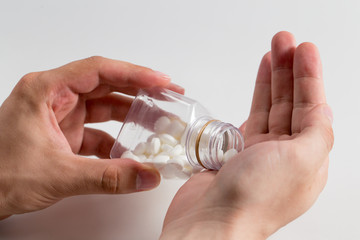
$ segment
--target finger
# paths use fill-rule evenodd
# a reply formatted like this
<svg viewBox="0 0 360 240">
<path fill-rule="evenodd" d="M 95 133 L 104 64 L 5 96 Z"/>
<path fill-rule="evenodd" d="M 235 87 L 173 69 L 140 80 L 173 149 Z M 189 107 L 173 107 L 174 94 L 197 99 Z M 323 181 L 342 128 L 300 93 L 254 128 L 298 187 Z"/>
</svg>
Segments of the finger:
<svg viewBox="0 0 360 240">
<path fill-rule="evenodd" d="M 43 79 L 51 80 L 52 81 L 63 86 L 64 84 L 76 93 L 88 93 L 92 91 L 97 87 L 102 84 L 117 88 L 127 87 L 146 88 L 154 86 L 160 86 L 164 87 L 169 85 L 170 77 L 157 71 L 144 67 L 121 61 L 114 60 L 101 57 L 93 57 L 73 62 L 59 68 L 49 71 L 43 72 Z"/>
<path fill-rule="evenodd" d="M 98 98 L 105 96 L 112 92 L 117 92 L 125 94 L 131 96 L 136 96 L 138 93 L 140 89 L 139 87 L 127 86 L 129 87 L 113 87 L 105 84 L 101 84 L 89 93 L 82 94 L 85 99 L 89 99 Z M 176 92 L 180 94 L 184 94 L 184 88 L 176 84 L 172 83 L 171 83 L 164 87 L 172 91 Z"/>
<path fill-rule="evenodd" d="M 269 52 L 265 54 L 260 64 L 255 86 L 250 114 L 246 124 L 245 139 L 254 135 L 268 132 L 268 121 L 269 113 L 271 105 L 271 53 Z"/>
<path fill-rule="evenodd" d="M 309 163 L 305 165 L 311 169 L 319 169 L 323 162 L 326 158 L 331 150 L 333 146 L 334 140 L 332 125 L 332 112 L 330 108 L 327 104 L 323 104 L 317 106 L 307 113 L 304 117 L 301 123 L 301 131 L 294 140 L 298 143 L 299 148 L 299 152 L 306 152 L 308 156 L 305 160 L 302 157 L 302 161 L 306 161 Z"/>
<path fill-rule="evenodd" d="M 326 99 L 322 77 L 322 69 L 320 57 L 319 53 L 315 45 L 311 43 L 303 43 L 296 48 L 294 59 L 294 104 L 292 124 L 292 132 L 296 133 L 300 132 L 301 128 L 301 123 L 302 119 L 313 107 L 317 105 L 326 103 Z"/>
<path fill-rule="evenodd" d="M 122 121 L 124 120 L 129 110 L 133 100 L 133 98 L 122 95 L 116 94 L 111 94 L 104 97 L 95 99 L 87 100 L 86 103 L 86 114 L 85 123 L 90 123 L 103 122 L 111 120 Z"/>
<path fill-rule="evenodd" d="M 269 116 L 269 132 L 280 135 L 285 134 L 291 134 L 291 120 L 293 104 L 293 60 L 295 48 L 296 47 L 293 35 L 287 32 L 280 32 L 273 37 L 271 53 L 272 71 L 272 77 L 271 81 L 272 87 L 272 104 Z"/>
<path fill-rule="evenodd" d="M 184 94 L 185 93 L 185 89 L 181 86 L 174 83 L 171 83 L 167 85 L 166 88 L 172 91 L 176 92 L 180 94 Z"/>
<path fill-rule="evenodd" d="M 138 98 L 135 100 L 131 97 L 123 95 L 115 94 L 111 94 L 102 98 L 87 100 L 86 103 L 86 112 L 85 123 L 92 123 L 110 121 L 108 120 L 124 121 L 127 116 L 127 122 L 133 121 L 134 122 L 141 123 L 143 127 L 145 127 L 153 131 L 154 127 L 154 124 L 158 118 L 162 116 L 175 117 L 174 115 L 169 112 L 164 111 L 164 110 L 156 105 L 152 106 L 148 106 L 147 104 L 143 103 L 144 99 Z M 143 104 L 142 108 L 137 107 L 133 107 L 131 113 L 129 113 L 130 108 L 133 103 L 137 106 Z M 166 101 L 169 99 L 163 99 Z"/>
<path fill-rule="evenodd" d="M 140 89 L 141 88 L 135 87 L 123 87 L 119 88 L 116 88 L 112 90 L 117 92 L 124 93 L 128 95 L 135 96 L 137 95 Z M 178 85 L 173 83 L 169 83 L 168 85 L 162 87 L 168 89 L 175 92 L 183 95 L 185 91 L 186 90 L 182 87 Z"/>
<path fill-rule="evenodd" d="M 115 141 L 113 137 L 103 131 L 89 128 L 84 128 L 83 140 L 79 152 L 80 155 L 91 156 L 89 155 L 94 155 L 100 158 L 109 158 L 111 149 L 114 142 Z"/>
<path fill-rule="evenodd" d="M 148 190 L 158 186 L 160 179 L 160 174 L 154 167 L 137 162 L 130 159 L 88 159 L 77 155 L 71 162 L 71 167 L 67 174 L 68 178 L 64 180 L 65 181 L 63 192 L 67 195 L 74 195 L 100 193 L 115 194 L 136 192 Z"/>
<path fill-rule="evenodd" d="M 239 128 L 240 131 L 243 136 L 245 135 L 247 123 L 247 119 Z"/>
</svg>

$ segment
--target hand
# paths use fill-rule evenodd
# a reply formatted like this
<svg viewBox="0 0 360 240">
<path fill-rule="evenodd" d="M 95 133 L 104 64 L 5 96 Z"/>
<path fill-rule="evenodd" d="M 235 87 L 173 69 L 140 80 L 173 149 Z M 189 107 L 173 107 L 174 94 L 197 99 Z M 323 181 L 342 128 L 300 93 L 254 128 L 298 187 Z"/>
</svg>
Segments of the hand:
<svg viewBox="0 0 360 240">
<path fill-rule="evenodd" d="M 315 201 L 327 182 L 328 156 L 333 144 L 332 119 L 331 110 L 326 103 L 322 78 L 321 62 L 317 48 L 312 43 L 304 43 L 296 47 L 294 38 L 290 33 L 281 32 L 273 37 L 271 51 L 265 55 L 260 65 L 254 93 L 251 111 L 245 126 L 241 128 L 245 138 L 245 149 L 223 166 L 219 172 L 209 171 L 197 174 L 185 183 L 174 198 L 168 210 L 163 227 L 162 239 L 264 239 L 308 210 Z"/>
<path fill-rule="evenodd" d="M 89 159 L 78 155 L 95 155 L 101 158 L 108 158 L 110 150 L 115 140 L 109 135 L 102 131 L 84 127 L 85 123 L 103 122 L 110 120 L 123 121 L 132 101 L 130 97 L 113 93 L 119 92 L 131 95 L 136 94 L 138 89 L 144 87 L 161 86 L 182 93 L 183 89 L 171 83 L 169 77 L 153 70 L 123 62 L 97 57 L 94 57 L 74 62 L 53 70 L 28 74 L 22 78 L 0 109 L 0 219 L 10 215 L 33 211 L 45 208 L 68 196 L 95 193 L 126 193 L 151 189 L 157 186 L 160 180 L 158 171 L 150 166 L 144 165 L 128 159 Z"/>
</svg>

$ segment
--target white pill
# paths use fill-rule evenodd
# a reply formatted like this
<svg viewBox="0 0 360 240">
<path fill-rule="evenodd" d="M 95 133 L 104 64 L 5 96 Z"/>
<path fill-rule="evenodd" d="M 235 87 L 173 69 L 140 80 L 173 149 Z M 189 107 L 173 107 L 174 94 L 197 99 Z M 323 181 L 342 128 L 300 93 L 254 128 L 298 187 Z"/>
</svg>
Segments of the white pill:
<svg viewBox="0 0 360 240">
<path fill-rule="evenodd" d="M 147 151 L 149 154 L 156 155 L 159 151 L 161 146 L 161 142 L 159 138 L 154 137 L 151 141 L 150 144 L 147 144 L 147 149 L 148 147 Z"/>
<path fill-rule="evenodd" d="M 153 134 L 151 135 L 147 138 L 147 142 L 151 143 L 149 142 L 151 142 L 153 138 L 158 137 L 158 135 L 157 134 Z"/>
<path fill-rule="evenodd" d="M 173 120 L 168 126 L 166 130 L 167 133 L 178 139 L 181 137 L 185 129 L 186 125 L 178 120 Z"/>
<path fill-rule="evenodd" d="M 163 155 L 168 155 L 169 157 L 169 153 L 167 152 L 161 151 L 160 150 L 156 156 Z"/>
<path fill-rule="evenodd" d="M 161 170 L 160 172 L 163 177 L 163 178 L 168 179 L 172 178 L 174 177 L 176 172 L 178 172 L 178 171 L 177 167 L 173 164 L 166 164 Z"/>
<path fill-rule="evenodd" d="M 145 162 L 147 158 L 146 156 L 142 154 L 143 155 L 138 155 L 138 157 L 141 162 Z"/>
<path fill-rule="evenodd" d="M 195 168 L 194 170 L 194 167 L 187 162 L 184 166 L 182 171 L 183 173 L 184 174 L 189 177 L 196 173 L 200 171 L 201 170 L 197 170 L 200 168 Z"/>
<path fill-rule="evenodd" d="M 192 174 L 192 169 L 190 168 L 183 168 L 182 171 L 179 171 L 175 172 L 175 176 L 179 178 L 180 179 L 185 179 L 185 180 L 189 178 Z"/>
<path fill-rule="evenodd" d="M 183 164 L 183 167 L 187 166 L 188 164 L 191 168 L 191 165 L 190 165 L 186 156 L 182 154 L 183 155 L 180 155 L 173 157 L 173 160 L 180 162 L 184 163 Z"/>
<path fill-rule="evenodd" d="M 136 161 L 139 161 L 140 160 L 138 156 L 134 155 L 131 151 L 125 151 L 121 156 L 121 158 L 125 158 L 132 159 Z"/>
<path fill-rule="evenodd" d="M 152 159 L 150 160 L 155 167 L 160 170 L 165 166 L 167 162 L 170 158 L 168 155 L 158 155 L 156 156 Z"/>
<path fill-rule="evenodd" d="M 144 154 L 147 148 L 147 144 L 143 142 L 142 142 L 138 144 L 133 151 L 134 154 L 139 156 L 140 155 Z"/>
<path fill-rule="evenodd" d="M 170 153 L 173 149 L 173 147 L 167 144 L 162 144 L 161 147 L 161 151 L 165 152 L 166 153 Z"/>
<path fill-rule="evenodd" d="M 170 156 L 178 156 L 182 154 L 183 154 L 183 148 L 182 146 L 178 144 L 179 145 L 177 145 L 169 152 Z"/>
<path fill-rule="evenodd" d="M 172 165 L 170 164 L 174 165 L 174 167 L 180 170 L 182 170 L 184 165 L 184 163 L 181 159 L 177 158 L 172 158 L 167 161 L 167 165 Z"/>
<path fill-rule="evenodd" d="M 168 134 L 160 134 L 159 137 L 160 139 L 163 144 L 167 144 L 171 146 L 175 146 L 178 142 L 174 137 Z"/>
<path fill-rule="evenodd" d="M 158 162 L 167 163 L 170 158 L 170 156 L 163 154 L 162 155 L 158 155 L 153 158 L 153 162 Z"/>
<path fill-rule="evenodd" d="M 167 163 L 155 162 L 151 162 L 151 163 L 154 167 L 160 171 L 160 174 L 162 169 L 166 164 Z"/>
<path fill-rule="evenodd" d="M 225 163 L 237 154 L 238 154 L 238 151 L 235 149 L 231 149 L 227 150 L 224 154 L 223 159 L 223 163 Z"/>
<path fill-rule="evenodd" d="M 168 128 L 171 123 L 171 121 L 168 117 L 164 116 L 163 116 L 159 118 L 158 118 L 156 122 L 154 124 L 154 131 L 157 133 L 164 133 Z"/>
</svg>

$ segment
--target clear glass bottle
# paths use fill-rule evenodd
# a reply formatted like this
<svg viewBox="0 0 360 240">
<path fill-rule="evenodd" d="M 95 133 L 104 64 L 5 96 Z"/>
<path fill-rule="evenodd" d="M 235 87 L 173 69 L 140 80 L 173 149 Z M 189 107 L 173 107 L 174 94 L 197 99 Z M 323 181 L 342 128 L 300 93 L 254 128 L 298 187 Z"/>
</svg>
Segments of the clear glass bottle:
<svg viewBox="0 0 360 240">
<path fill-rule="evenodd" d="M 152 163 L 157 167 L 164 178 L 180 178 L 185 179 L 190 177 L 191 175 L 204 169 L 219 170 L 224 163 L 239 152 L 243 150 L 244 146 L 244 141 L 239 129 L 230 124 L 213 119 L 205 108 L 197 102 L 180 94 L 161 88 L 141 89 L 133 102 L 111 151 L 111 158 L 130 158 L 143 163 Z"/>
</svg>

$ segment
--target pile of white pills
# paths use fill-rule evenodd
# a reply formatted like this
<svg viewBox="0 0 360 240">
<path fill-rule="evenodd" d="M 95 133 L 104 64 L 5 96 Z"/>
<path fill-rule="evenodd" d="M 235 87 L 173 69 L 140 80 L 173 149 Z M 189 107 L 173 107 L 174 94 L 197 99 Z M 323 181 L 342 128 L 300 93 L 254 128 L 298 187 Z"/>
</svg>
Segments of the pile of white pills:
<svg viewBox="0 0 360 240">
<path fill-rule="evenodd" d="M 141 142 L 131 151 L 129 150 L 124 152 L 121 156 L 121 158 L 128 158 L 145 163 L 152 163 L 160 172 L 164 178 L 173 178 L 188 179 L 193 174 L 202 170 L 202 168 L 193 167 L 188 160 L 185 153 L 186 124 L 178 119 L 177 118 L 171 119 L 166 116 L 162 116 L 154 123 L 154 133 L 148 138 L 146 142 Z M 235 149 L 230 149 L 220 156 L 219 155 L 219 160 L 225 162 L 238 153 Z"/>
</svg>

